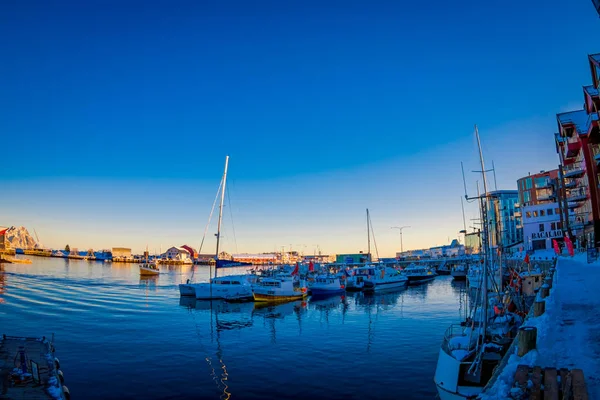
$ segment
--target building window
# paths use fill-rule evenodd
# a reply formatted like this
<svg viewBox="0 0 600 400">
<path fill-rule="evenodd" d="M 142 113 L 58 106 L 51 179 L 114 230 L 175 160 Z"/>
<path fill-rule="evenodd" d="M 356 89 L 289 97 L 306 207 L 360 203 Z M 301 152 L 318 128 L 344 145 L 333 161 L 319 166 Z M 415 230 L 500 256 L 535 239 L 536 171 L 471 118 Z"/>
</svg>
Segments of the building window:
<svg viewBox="0 0 600 400">
<path fill-rule="evenodd" d="M 523 203 L 528 204 L 531 200 L 531 196 L 529 191 L 525 191 L 524 193 L 523 191 Z"/>
<path fill-rule="evenodd" d="M 547 211 L 547 215 L 550 216 L 554 215 L 553 214 L 553 209 L 548 209 Z"/>
<path fill-rule="evenodd" d="M 532 180 L 531 178 L 527 178 L 525 182 L 526 182 L 525 185 L 526 185 L 526 189 L 531 189 L 532 187 Z"/>
<path fill-rule="evenodd" d="M 561 230 L 562 229 L 562 225 L 560 221 L 556 223 L 556 228 L 557 230 Z"/>
<path fill-rule="evenodd" d="M 558 214 L 556 215 L 560 214 L 560 208 L 555 208 L 555 214 Z"/>
<path fill-rule="evenodd" d="M 538 217 L 538 211 L 533 211 L 533 215 L 534 217 Z"/>
<path fill-rule="evenodd" d="M 552 231 L 556 230 L 556 223 L 552 222 L 551 225 L 551 229 Z"/>
<path fill-rule="evenodd" d="M 532 212 L 528 211 L 526 213 L 526 218 L 531 218 L 531 213 Z"/>
<path fill-rule="evenodd" d="M 539 224 L 539 232 L 544 232 L 544 224 Z"/>
<path fill-rule="evenodd" d="M 540 216 L 545 216 L 545 209 L 544 211 L 543 209 L 539 211 L 540 215 L 539 213 Z"/>
</svg>

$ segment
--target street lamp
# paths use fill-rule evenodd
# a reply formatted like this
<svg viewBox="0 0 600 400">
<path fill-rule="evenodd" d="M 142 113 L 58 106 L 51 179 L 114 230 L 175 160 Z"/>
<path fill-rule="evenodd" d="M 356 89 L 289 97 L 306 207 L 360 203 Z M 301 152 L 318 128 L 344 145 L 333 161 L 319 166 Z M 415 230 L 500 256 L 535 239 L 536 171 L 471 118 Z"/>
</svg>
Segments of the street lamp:
<svg viewBox="0 0 600 400">
<path fill-rule="evenodd" d="M 391 227 L 391 229 L 398 229 L 400 234 L 401 249 L 401 253 L 403 253 L 402 233 L 402 230 L 405 228 L 410 228 L 410 226 L 403 226 L 401 227 Z"/>
</svg>

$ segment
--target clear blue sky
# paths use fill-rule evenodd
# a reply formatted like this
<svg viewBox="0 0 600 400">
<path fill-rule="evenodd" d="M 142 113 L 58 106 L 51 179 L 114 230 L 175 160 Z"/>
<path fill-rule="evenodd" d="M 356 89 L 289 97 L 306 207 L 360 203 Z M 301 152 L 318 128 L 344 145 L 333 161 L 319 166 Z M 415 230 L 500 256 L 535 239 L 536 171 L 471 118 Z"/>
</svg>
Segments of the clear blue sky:
<svg viewBox="0 0 600 400">
<path fill-rule="evenodd" d="M 0 88 L 0 225 L 24 225 L 37 231 L 44 245 L 90 247 L 129 246 L 140 252 L 147 243 L 152 250 L 185 243 L 198 247 L 222 171 L 225 154 L 230 154 L 231 206 L 226 210 L 225 251 L 256 252 L 290 247 L 312 253 L 318 244 L 325 254 L 366 250 L 365 208 L 370 208 L 380 256 L 392 256 L 399 248 L 399 235 L 391 226 L 410 225 L 404 235 L 405 249 L 444 244 L 463 227 L 459 201 L 463 192 L 459 161 L 464 161 L 467 171 L 478 168 L 472 125 L 479 125 L 488 163 L 495 162 L 499 189 L 516 189 L 516 179 L 531 172 L 555 167 L 558 161 L 554 149 L 555 113 L 577 107 L 584 102 L 580 87 L 590 82 L 586 54 L 598 51 L 599 19 L 590 0 L 490 2 L 304 1 L 135 2 L 99 1 L 4 1 L 0 7 Z M 477 176 L 468 173 L 471 191 Z M 469 219 L 476 210 L 467 208 Z"/>
</svg>

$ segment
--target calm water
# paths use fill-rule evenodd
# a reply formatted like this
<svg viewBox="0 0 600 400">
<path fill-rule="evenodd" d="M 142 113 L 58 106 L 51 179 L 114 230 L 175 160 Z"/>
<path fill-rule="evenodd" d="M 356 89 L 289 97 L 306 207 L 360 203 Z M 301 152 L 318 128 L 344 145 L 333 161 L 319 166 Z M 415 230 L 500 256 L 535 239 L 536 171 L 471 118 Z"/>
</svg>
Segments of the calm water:
<svg viewBox="0 0 600 400">
<path fill-rule="evenodd" d="M 235 304 L 181 300 L 176 285 L 189 277 L 192 267 L 162 267 L 160 276 L 141 280 L 137 264 L 109 264 L 48 258 L 31 257 L 32 265 L 7 264 L 0 273 L 0 333 L 32 336 L 55 335 L 55 345 L 67 385 L 75 399 L 201 399 L 254 399 L 291 398 L 330 399 L 334 398 L 377 399 L 397 398 L 410 399 L 436 398 L 433 376 L 444 329 L 464 312 L 465 283 L 456 283 L 447 275 L 427 284 L 392 293 L 371 295 L 353 294 L 316 301 L 295 302 L 272 307 L 259 307 L 252 303 Z M 208 267 L 195 266 L 195 277 L 208 277 Z M 232 274 L 242 270 L 230 269 Z"/>
</svg>

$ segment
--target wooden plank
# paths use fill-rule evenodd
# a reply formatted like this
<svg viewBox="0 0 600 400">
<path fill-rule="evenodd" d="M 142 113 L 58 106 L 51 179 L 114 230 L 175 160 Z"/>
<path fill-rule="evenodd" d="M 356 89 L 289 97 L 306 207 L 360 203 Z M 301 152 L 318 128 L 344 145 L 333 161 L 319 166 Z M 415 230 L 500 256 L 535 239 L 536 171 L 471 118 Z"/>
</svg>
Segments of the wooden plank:
<svg viewBox="0 0 600 400">
<path fill-rule="evenodd" d="M 562 399 L 565 400 L 571 400 L 572 398 L 572 378 L 571 374 L 568 370 L 564 369 L 565 373 L 565 376 L 561 383 L 562 391 Z M 562 369 L 561 372 L 561 376 L 562 378 L 563 371 Z"/>
<path fill-rule="evenodd" d="M 530 396 L 530 400 L 542 400 L 541 384 L 542 380 L 542 368 L 536 365 L 533 369 L 532 379 L 531 377 L 533 385 L 531 389 Z"/>
<path fill-rule="evenodd" d="M 529 373 L 529 366 L 525 365 L 519 365 L 515 374 L 515 378 L 514 380 L 517 385 L 522 388 L 526 387 Z"/>
<path fill-rule="evenodd" d="M 544 392 L 543 396 L 544 400 L 559 400 L 559 391 L 557 377 L 557 372 L 555 368 L 546 368 L 544 376 Z"/>
<path fill-rule="evenodd" d="M 585 383 L 583 371 L 580 369 L 574 369 L 570 371 L 572 376 L 573 398 L 575 400 L 588 400 L 588 396 L 587 389 Z"/>
</svg>

